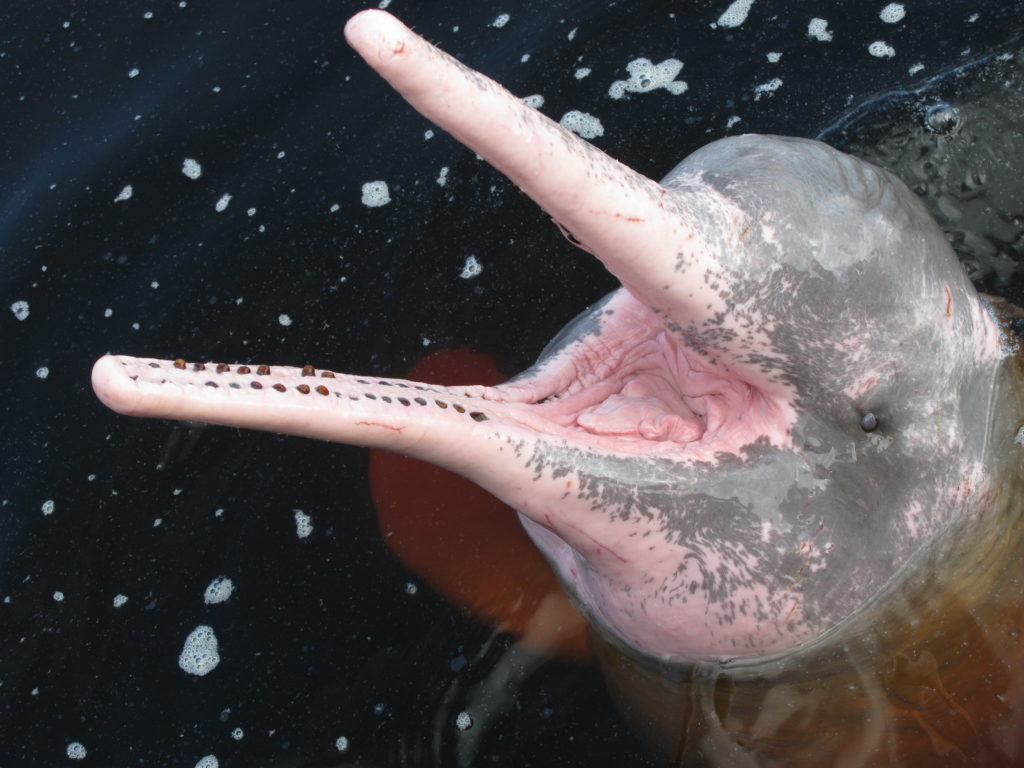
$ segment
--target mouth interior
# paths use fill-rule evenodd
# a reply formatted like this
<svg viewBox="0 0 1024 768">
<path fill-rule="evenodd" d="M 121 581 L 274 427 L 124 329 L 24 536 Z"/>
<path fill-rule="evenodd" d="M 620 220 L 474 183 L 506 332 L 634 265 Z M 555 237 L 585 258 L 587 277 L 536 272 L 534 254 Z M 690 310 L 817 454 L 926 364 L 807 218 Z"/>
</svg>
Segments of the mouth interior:
<svg viewBox="0 0 1024 768">
<path fill-rule="evenodd" d="M 602 336 L 570 354 L 564 354 L 541 366 L 534 379 L 496 387 L 504 399 L 529 404 L 533 415 L 548 421 L 554 430 L 600 446 L 631 452 L 683 452 L 712 455 L 721 451 L 736 453 L 744 446 L 763 438 L 776 445 L 787 444 L 791 424 L 785 406 L 744 380 L 705 364 L 700 356 L 680 343 L 662 326 L 638 342 L 620 343 Z"/>
</svg>

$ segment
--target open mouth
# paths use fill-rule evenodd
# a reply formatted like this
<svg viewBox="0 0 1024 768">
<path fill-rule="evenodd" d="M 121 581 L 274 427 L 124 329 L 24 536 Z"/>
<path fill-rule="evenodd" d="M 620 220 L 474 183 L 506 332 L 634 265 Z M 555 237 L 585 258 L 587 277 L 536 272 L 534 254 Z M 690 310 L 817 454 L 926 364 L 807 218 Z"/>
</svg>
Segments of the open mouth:
<svg viewBox="0 0 1024 768">
<path fill-rule="evenodd" d="M 326 439 L 380 446 L 380 440 L 356 440 L 353 433 L 408 430 L 410 420 L 461 424 L 467 428 L 489 421 L 488 427 L 570 440 L 583 447 L 628 454 L 660 455 L 685 460 L 707 460 L 722 452 L 738 454 L 744 446 L 764 438 L 775 445 L 787 444 L 789 428 L 784 405 L 748 383 L 712 369 L 668 333 L 655 314 L 622 291 L 604 306 L 593 332 L 579 336 L 512 381 L 495 387 L 444 387 L 396 379 L 348 375 L 315 368 L 174 361 L 108 356 L 99 362 L 93 376 L 101 399 L 115 410 L 126 414 L 197 420 L 299 434 Z"/>
</svg>

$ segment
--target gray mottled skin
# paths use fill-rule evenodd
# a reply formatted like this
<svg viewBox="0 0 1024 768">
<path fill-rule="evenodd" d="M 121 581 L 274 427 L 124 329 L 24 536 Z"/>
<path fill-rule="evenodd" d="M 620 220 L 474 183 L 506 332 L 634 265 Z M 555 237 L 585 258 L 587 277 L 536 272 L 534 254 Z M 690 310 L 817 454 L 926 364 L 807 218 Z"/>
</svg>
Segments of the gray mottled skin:
<svg viewBox="0 0 1024 768">
<path fill-rule="evenodd" d="M 415 106 L 508 175 L 619 279 L 623 287 L 576 319 L 549 344 L 535 366 L 500 387 L 423 388 L 415 383 L 306 372 L 276 367 L 265 372 L 108 356 L 96 363 L 92 382 L 102 400 L 119 412 L 247 426 L 402 451 L 463 473 L 517 509 L 527 529 L 594 626 L 641 653 L 664 659 L 718 658 L 786 651 L 839 627 L 881 594 L 939 534 L 982 516 L 999 482 L 989 472 L 992 393 L 1008 362 L 997 326 L 966 278 L 942 233 L 910 190 L 888 173 L 814 141 L 754 135 L 719 140 L 689 155 L 659 184 L 636 174 L 433 47 L 384 13 L 368 12 L 352 19 L 345 31 L 352 45 Z M 877 430 L 861 429 L 864 413 L 877 415 Z"/>
<path fill-rule="evenodd" d="M 795 452 L 752 443 L 738 456 L 684 466 L 669 459 L 608 456 L 567 445 L 537 447 L 527 461 L 539 477 L 578 474 L 580 498 L 598 514 L 630 522 L 636 536 L 686 542 L 720 554 L 724 562 L 711 570 L 693 553 L 698 574 L 678 568 L 635 608 L 643 612 L 665 610 L 701 589 L 723 608 L 723 623 L 747 611 L 766 618 L 783 614 L 793 584 L 800 583 L 807 624 L 832 627 L 857 610 L 900 569 L 917 547 L 943 529 L 957 511 L 940 496 L 952 477 L 972 482 L 965 474 L 965 456 L 984 464 L 994 367 L 978 367 L 956 347 L 971 336 L 976 295 L 940 231 L 914 195 L 890 174 L 814 141 L 750 135 L 715 142 L 690 155 L 661 182 L 665 187 L 687 190 L 690 201 L 714 191 L 732 201 L 751 223 L 742 251 L 721 250 L 722 270 L 701 275 L 720 295 L 727 311 L 676 329 L 688 346 L 713 358 L 726 341 L 751 352 L 740 355 L 774 380 L 792 383 L 800 416 L 793 429 Z M 566 326 L 522 380 L 577 338 L 600 334 L 610 296 Z M 775 598 L 772 604 L 735 601 L 738 586 L 761 582 Z M 812 574 L 803 542 L 829 547 L 829 566 Z M 933 328 L 949 302 L 953 303 L 951 322 L 963 324 L 963 336 L 944 337 Z M 862 379 L 866 370 L 878 370 L 881 379 L 859 399 L 841 393 Z M 863 412 L 875 412 L 883 427 L 866 435 L 857 420 Z M 836 342 L 857 336 L 863 351 L 854 355 Z M 524 520 L 545 550 L 560 546 Z M 772 354 L 765 354 L 753 337 L 758 330 L 770 337 Z M 705 227 L 725 229 L 716 207 Z M 759 565 L 756 571 L 744 566 L 742 553 L 753 553 Z M 895 512 L 917 506 L 920 512 L 912 520 Z M 684 275 L 690 266 L 680 257 L 676 269 Z M 758 225 L 770 220 L 771 233 Z"/>
</svg>

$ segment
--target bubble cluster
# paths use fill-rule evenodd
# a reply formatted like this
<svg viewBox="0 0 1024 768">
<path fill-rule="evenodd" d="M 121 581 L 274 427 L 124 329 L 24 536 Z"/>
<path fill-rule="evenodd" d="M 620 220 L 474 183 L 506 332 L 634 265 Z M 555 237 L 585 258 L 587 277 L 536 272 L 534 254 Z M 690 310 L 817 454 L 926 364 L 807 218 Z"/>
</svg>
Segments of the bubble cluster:
<svg viewBox="0 0 1024 768">
<path fill-rule="evenodd" d="M 296 533 L 298 538 L 302 539 L 306 538 L 312 533 L 313 527 L 311 516 L 298 509 L 293 510 L 296 527 Z"/>
<path fill-rule="evenodd" d="M 391 202 L 388 184 L 385 181 L 379 180 L 363 183 L 361 190 L 361 202 L 368 207 L 381 207 Z"/>
<path fill-rule="evenodd" d="M 193 180 L 200 178 L 202 174 L 202 167 L 195 159 L 189 158 L 185 158 L 181 170 L 184 175 Z"/>
<path fill-rule="evenodd" d="M 178 661 L 180 668 L 187 673 L 199 676 L 204 676 L 214 669 L 220 662 L 218 643 L 214 630 L 209 625 L 199 625 L 186 639 Z"/>
<path fill-rule="evenodd" d="M 223 576 L 214 579 L 207 587 L 204 593 L 204 602 L 207 604 L 215 604 L 227 601 L 231 596 L 234 590 L 234 585 L 231 579 Z"/>
<path fill-rule="evenodd" d="M 675 79 L 683 68 L 683 62 L 673 58 L 655 64 L 647 58 L 638 58 L 628 63 L 625 67 L 630 76 L 629 80 L 614 81 L 609 89 L 608 94 L 611 98 L 622 99 L 627 92 L 636 93 L 644 93 L 663 88 L 673 95 L 680 95 L 688 90 L 688 83 Z"/>
<path fill-rule="evenodd" d="M 559 122 L 563 127 L 577 134 L 585 139 L 593 139 L 604 135 L 604 131 L 603 126 L 597 118 L 590 114 L 575 110 L 573 110 L 564 114 Z"/>
<path fill-rule="evenodd" d="M 753 0 L 735 0 L 717 20 L 717 27 L 734 28 L 740 26 L 746 21 L 749 11 L 753 4 Z"/>
<path fill-rule="evenodd" d="M 66 752 L 68 758 L 75 760 L 80 760 L 85 758 L 87 754 L 87 750 L 83 744 L 76 741 L 68 744 Z"/>
</svg>

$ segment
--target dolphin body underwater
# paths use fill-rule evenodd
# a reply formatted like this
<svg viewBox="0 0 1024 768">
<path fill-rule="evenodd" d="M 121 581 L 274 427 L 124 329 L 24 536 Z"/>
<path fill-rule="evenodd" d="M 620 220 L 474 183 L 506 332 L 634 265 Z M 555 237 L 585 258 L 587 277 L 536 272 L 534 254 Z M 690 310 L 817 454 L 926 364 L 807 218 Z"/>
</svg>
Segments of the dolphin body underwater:
<svg viewBox="0 0 1024 768">
<path fill-rule="evenodd" d="M 461 473 L 513 507 L 590 624 L 595 653 L 626 720 L 658 759 L 676 765 L 898 765 L 927 757 L 930 765 L 1012 764 L 1023 754 L 1024 662 L 1018 482 L 1022 445 L 1015 439 L 1024 414 L 1014 344 L 993 307 L 978 296 L 939 227 L 905 185 L 888 172 L 810 140 L 750 135 L 721 139 L 689 155 L 659 183 L 630 170 L 420 38 L 384 11 L 364 11 L 347 22 L 346 39 L 413 107 L 490 162 L 551 215 L 572 241 L 601 260 L 622 286 L 562 329 L 530 369 L 499 387 L 445 387 L 307 368 L 187 362 L 107 355 L 95 362 L 91 381 L 100 400 L 119 413 L 247 427 L 397 451 Z"/>
</svg>

